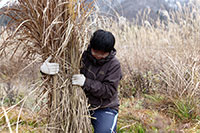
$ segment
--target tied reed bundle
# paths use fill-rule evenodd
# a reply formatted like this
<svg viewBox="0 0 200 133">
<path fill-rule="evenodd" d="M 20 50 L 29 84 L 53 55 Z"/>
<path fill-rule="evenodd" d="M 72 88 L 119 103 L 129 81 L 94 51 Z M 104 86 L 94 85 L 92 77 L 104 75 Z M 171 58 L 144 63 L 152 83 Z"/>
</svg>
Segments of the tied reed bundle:
<svg viewBox="0 0 200 133">
<path fill-rule="evenodd" d="M 71 76 L 76 73 L 79 73 L 81 54 L 83 51 L 86 44 L 85 38 L 87 33 L 86 30 L 86 21 L 88 16 L 89 16 L 92 3 L 87 4 L 82 0 L 19 0 L 20 3 L 8 9 L 4 14 L 8 16 L 12 19 L 7 27 L 14 27 L 15 30 L 0 47 L 0 52 L 1 56 L 5 54 L 6 56 L 6 48 L 11 47 L 14 51 L 10 57 L 10 58 L 14 57 L 19 49 L 21 50 L 20 56 L 22 60 L 25 59 L 31 60 L 37 57 L 42 57 L 43 63 L 48 56 L 52 55 L 52 62 L 56 62 L 60 64 L 60 70 L 58 74 L 54 76 L 44 76 L 44 88 L 42 95 L 48 94 L 48 123 L 47 130 L 54 133 L 59 132 L 74 133 L 81 132 L 91 132 L 90 121 L 88 117 L 87 102 L 84 93 L 80 87 L 71 86 Z"/>
</svg>

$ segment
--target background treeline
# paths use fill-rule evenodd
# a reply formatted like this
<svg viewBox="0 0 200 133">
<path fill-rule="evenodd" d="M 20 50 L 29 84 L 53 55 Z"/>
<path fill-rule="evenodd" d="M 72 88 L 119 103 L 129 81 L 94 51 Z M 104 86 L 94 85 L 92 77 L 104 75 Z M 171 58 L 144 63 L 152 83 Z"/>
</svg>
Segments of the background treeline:
<svg viewBox="0 0 200 133">
<path fill-rule="evenodd" d="M 150 9 L 150 13 L 149 14 L 150 18 L 154 19 L 154 20 L 158 18 L 158 12 L 160 9 L 168 11 L 173 10 L 177 10 L 181 7 L 180 6 L 188 5 L 192 3 L 190 0 L 174 0 L 176 1 L 171 0 L 167 1 L 168 0 L 134 0 L 134 2 L 131 0 L 97 0 L 94 4 L 97 10 L 101 12 L 104 15 L 106 15 L 114 17 L 121 16 L 131 21 L 134 19 L 136 19 L 137 15 L 147 10 L 148 9 Z M 2 15 L 0 17 L 0 26 L 5 26 L 10 20 L 10 18 L 6 16 Z M 5 12 L 7 7 L 6 7 L 2 9 L 0 9 L 0 12 Z M 86 0 L 87 2 L 91 2 L 93 0 Z"/>
</svg>

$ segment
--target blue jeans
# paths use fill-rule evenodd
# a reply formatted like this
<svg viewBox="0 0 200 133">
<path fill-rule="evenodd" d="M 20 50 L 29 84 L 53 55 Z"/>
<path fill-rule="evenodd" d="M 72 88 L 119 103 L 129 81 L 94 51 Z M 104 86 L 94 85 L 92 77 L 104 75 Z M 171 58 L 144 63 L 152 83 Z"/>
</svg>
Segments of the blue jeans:
<svg viewBox="0 0 200 133">
<path fill-rule="evenodd" d="M 90 112 L 90 113 L 93 118 L 91 118 L 91 122 L 94 128 L 94 133 L 116 133 L 117 122 L 118 112 L 116 110 L 109 108 L 105 108 L 103 109 L 98 109 L 91 111 Z"/>
</svg>

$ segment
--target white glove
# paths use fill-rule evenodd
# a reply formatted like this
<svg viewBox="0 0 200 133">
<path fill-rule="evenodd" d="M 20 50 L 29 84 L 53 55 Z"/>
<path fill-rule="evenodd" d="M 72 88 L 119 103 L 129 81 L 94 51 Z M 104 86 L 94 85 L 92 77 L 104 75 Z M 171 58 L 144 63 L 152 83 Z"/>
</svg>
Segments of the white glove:
<svg viewBox="0 0 200 133">
<path fill-rule="evenodd" d="M 82 74 L 76 74 L 72 76 L 72 85 L 77 85 L 82 87 L 84 84 L 86 79 L 84 75 Z"/>
<path fill-rule="evenodd" d="M 52 56 L 49 56 L 45 61 L 40 68 L 41 72 L 42 72 L 49 75 L 54 75 L 58 73 L 59 71 L 59 64 L 57 63 L 49 63 L 49 62 L 52 58 Z"/>
</svg>

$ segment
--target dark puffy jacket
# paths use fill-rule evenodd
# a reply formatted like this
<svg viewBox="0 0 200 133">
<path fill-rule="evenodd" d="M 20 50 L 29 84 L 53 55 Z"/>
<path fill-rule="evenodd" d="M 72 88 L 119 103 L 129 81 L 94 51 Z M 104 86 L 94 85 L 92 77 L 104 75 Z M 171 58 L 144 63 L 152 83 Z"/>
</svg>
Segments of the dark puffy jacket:
<svg viewBox="0 0 200 133">
<path fill-rule="evenodd" d="M 116 50 L 111 51 L 109 55 L 104 59 L 96 60 L 91 54 L 91 50 L 90 45 L 87 50 L 83 53 L 82 58 L 82 62 L 81 73 L 85 75 L 86 79 L 85 83 L 83 87 L 83 88 L 87 97 L 92 108 L 102 108 L 109 107 L 118 110 L 119 103 L 118 96 L 118 92 L 117 90 L 119 82 L 122 77 L 121 69 L 120 64 L 116 57 L 115 58 L 116 52 Z"/>
</svg>

